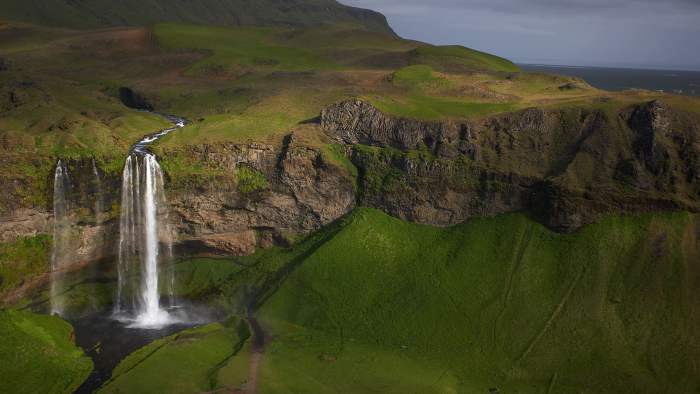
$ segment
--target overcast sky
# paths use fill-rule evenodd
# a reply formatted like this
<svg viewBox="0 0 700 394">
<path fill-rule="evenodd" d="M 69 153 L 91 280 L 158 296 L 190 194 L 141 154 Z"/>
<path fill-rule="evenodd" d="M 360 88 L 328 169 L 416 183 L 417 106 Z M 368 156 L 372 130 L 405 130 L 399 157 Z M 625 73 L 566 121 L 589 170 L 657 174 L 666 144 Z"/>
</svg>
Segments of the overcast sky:
<svg viewBox="0 0 700 394">
<path fill-rule="evenodd" d="M 340 0 L 345 4 L 377 10 L 386 15 L 395 31 L 403 37 L 439 44 L 459 44 L 500 55 L 521 63 L 677 68 L 700 70 L 700 0 Z"/>
</svg>

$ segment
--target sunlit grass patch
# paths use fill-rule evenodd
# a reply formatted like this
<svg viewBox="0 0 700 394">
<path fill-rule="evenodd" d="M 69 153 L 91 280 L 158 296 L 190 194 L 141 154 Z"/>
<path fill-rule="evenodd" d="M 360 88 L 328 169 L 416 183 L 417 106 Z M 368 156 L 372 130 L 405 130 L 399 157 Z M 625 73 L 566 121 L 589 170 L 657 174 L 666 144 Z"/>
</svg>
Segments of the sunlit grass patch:
<svg viewBox="0 0 700 394">
<path fill-rule="evenodd" d="M 192 66 L 187 72 L 194 74 L 215 74 L 219 72 L 228 72 L 233 68 L 238 66 L 285 70 L 328 69 L 336 66 L 330 61 L 323 58 L 309 50 L 303 48 L 280 45 L 272 41 L 271 35 L 277 30 L 273 28 L 234 28 L 171 24 L 160 24 L 153 28 L 159 41 L 164 47 L 172 49 L 192 49 L 209 52 L 210 56 Z"/>
<path fill-rule="evenodd" d="M 59 317 L 8 310 L 0 310 L 0 387 L 0 391 L 8 393 L 71 393 L 79 387 L 89 374 L 93 367 L 92 362 L 73 342 L 73 328 Z"/>
</svg>

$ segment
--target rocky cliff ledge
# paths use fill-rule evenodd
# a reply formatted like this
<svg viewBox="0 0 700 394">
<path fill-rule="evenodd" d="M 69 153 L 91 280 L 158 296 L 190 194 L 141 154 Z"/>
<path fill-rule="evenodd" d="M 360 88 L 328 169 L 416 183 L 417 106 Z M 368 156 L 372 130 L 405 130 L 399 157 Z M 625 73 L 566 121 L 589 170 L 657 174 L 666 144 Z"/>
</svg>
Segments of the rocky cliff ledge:
<svg viewBox="0 0 700 394">
<path fill-rule="evenodd" d="M 553 110 L 530 109 L 476 121 L 424 122 L 387 115 L 365 101 L 351 100 L 339 103 L 324 110 L 321 117 L 321 126 L 330 137 L 347 146 L 352 160 L 359 170 L 359 204 L 376 207 L 402 219 L 440 226 L 457 224 L 471 217 L 496 214 L 511 211 L 526 211 L 551 228 L 561 231 L 572 231 L 606 214 L 682 209 L 700 211 L 700 146 L 698 142 L 700 121 L 696 115 L 677 110 L 655 101 L 619 109 L 609 109 L 603 103 L 599 106 Z"/>
<path fill-rule="evenodd" d="M 281 146 L 256 143 L 241 144 L 191 145 L 159 152 L 159 159 L 166 175 L 166 193 L 170 204 L 169 217 L 177 255 L 251 255 L 258 247 L 267 248 L 276 245 L 286 245 L 317 230 L 349 213 L 355 207 L 356 199 L 354 178 L 350 172 L 334 163 L 319 149 L 299 144 L 291 133 Z M 70 227 L 70 245 L 66 246 L 67 260 L 73 262 L 67 270 L 77 269 L 91 262 L 115 257 L 117 251 L 121 188 L 121 171 L 106 173 L 90 159 L 65 161 L 70 177 L 67 197 Z M 0 217 L 0 242 L 11 243 L 26 237 L 51 234 L 54 225 L 50 208 L 35 206 L 23 208 L 6 217 Z M 49 251 L 44 249 L 46 270 L 34 272 L 37 276 L 22 282 L 17 290 L 0 288 L 0 302 L 15 302 L 23 293 L 47 282 Z"/>
<path fill-rule="evenodd" d="M 320 150 L 300 145 L 291 133 L 281 147 L 258 143 L 246 144 L 194 145 L 164 153 L 164 166 L 170 177 L 168 192 L 171 204 L 171 220 L 180 240 L 181 247 L 193 252 L 206 252 L 245 255 L 253 253 L 258 246 L 268 247 L 274 244 L 283 244 L 317 230 L 350 212 L 354 207 L 356 202 L 353 180 L 348 172 L 328 162 Z M 174 166 L 182 166 L 182 171 L 175 170 Z"/>
<path fill-rule="evenodd" d="M 356 176 L 321 149 L 303 144 L 291 133 L 280 146 L 257 143 L 195 144 L 157 151 L 165 173 L 171 221 L 179 254 L 251 255 L 258 247 L 281 246 L 317 230 L 350 212 L 356 204 L 375 207 L 404 220 L 447 227 L 471 218 L 524 210 L 549 227 L 566 233 L 598 219 L 601 215 L 679 209 L 700 212 L 700 118 L 657 101 L 612 109 L 605 105 L 551 110 L 531 109 L 473 121 L 425 122 L 386 115 L 365 101 L 351 100 L 336 104 L 321 112 L 321 130 L 338 143 L 358 171 Z M 120 196 L 120 172 L 117 168 L 106 173 L 90 159 L 67 161 L 72 184 L 70 199 L 75 232 L 75 264 L 115 256 Z M 11 242 L 22 237 L 52 233 L 51 207 L 18 205 L 11 215 L 0 219 L 0 242 Z M 51 190 L 52 177 L 47 173 L 45 190 Z"/>
</svg>

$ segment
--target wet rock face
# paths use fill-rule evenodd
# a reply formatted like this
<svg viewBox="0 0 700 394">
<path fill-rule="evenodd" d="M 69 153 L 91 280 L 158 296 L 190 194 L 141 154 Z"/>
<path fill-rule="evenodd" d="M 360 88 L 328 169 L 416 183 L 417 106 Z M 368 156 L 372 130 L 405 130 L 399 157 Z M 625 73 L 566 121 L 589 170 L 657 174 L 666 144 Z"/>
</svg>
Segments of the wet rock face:
<svg viewBox="0 0 700 394">
<path fill-rule="evenodd" d="M 258 143 L 240 144 L 192 145 L 164 153 L 160 159 L 166 178 L 166 192 L 170 206 L 169 217 L 174 235 L 176 253 L 180 255 L 196 254 L 211 255 L 250 255 L 259 247 L 268 248 L 274 245 L 286 245 L 293 239 L 307 235 L 349 213 L 355 206 L 356 199 L 353 178 L 348 172 L 327 161 L 320 150 L 304 146 L 290 136 L 281 147 Z M 72 233 L 71 258 L 77 265 L 114 256 L 117 250 L 121 188 L 120 173 L 105 174 L 91 159 L 66 161 L 69 179 L 67 196 Z M 12 214 L 0 218 L 0 242 L 11 242 L 21 237 L 53 233 L 53 219 L 50 207 L 17 210 Z M 195 163 L 210 175 L 180 173 L 168 168 L 169 159 Z M 100 177 L 99 190 L 95 175 L 96 170 Z"/>
<path fill-rule="evenodd" d="M 477 121 L 459 122 L 425 122 L 386 115 L 366 102 L 351 100 L 330 107 L 322 112 L 321 125 L 330 137 L 348 146 L 352 152 L 351 159 L 359 170 L 359 203 L 379 208 L 399 218 L 434 225 L 454 225 L 473 217 L 516 211 L 527 211 L 550 228 L 565 232 L 572 231 L 606 214 L 676 209 L 700 210 L 700 183 L 698 178 L 700 158 L 698 119 L 681 115 L 657 102 L 634 106 L 620 113 L 620 121 L 599 110 L 584 109 L 552 110 L 530 109 Z"/>
<path fill-rule="evenodd" d="M 149 111 L 152 111 L 154 108 L 148 101 L 144 96 L 128 87 L 119 87 L 119 97 L 121 102 L 126 106 L 130 108 Z"/>
<path fill-rule="evenodd" d="M 117 199 L 119 191 L 117 178 L 100 173 L 100 185 L 98 189 L 91 158 L 82 160 L 66 160 L 65 165 L 68 170 L 68 179 L 66 194 L 67 221 L 70 231 L 70 240 L 67 249 L 74 267 L 113 256 L 116 239 L 118 235 L 118 226 L 113 214 L 109 210 Z M 10 210 L 7 214 L 0 216 L 0 243 L 14 242 L 19 239 L 44 234 L 52 235 L 54 228 L 54 219 L 50 203 L 52 195 L 47 196 L 49 206 L 22 207 Z M 53 173 L 46 180 L 47 190 L 52 191 Z"/>
</svg>

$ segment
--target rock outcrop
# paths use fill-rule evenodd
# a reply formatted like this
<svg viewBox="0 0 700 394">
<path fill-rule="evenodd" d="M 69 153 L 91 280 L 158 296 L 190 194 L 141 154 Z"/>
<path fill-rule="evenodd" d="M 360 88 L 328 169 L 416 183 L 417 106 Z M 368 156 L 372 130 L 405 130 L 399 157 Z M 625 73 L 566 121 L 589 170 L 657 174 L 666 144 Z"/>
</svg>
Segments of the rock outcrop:
<svg viewBox="0 0 700 394">
<path fill-rule="evenodd" d="M 170 220 L 178 254 L 250 255 L 259 247 L 265 248 L 286 243 L 315 231 L 347 214 L 354 208 L 356 199 L 354 181 L 350 173 L 329 161 L 320 150 L 300 145 L 291 134 L 282 146 L 253 143 L 245 144 L 192 145 L 162 152 L 161 162 L 167 176 L 166 191 L 170 205 Z M 67 161 L 70 183 L 68 199 L 74 243 L 71 248 L 76 266 L 105 258 L 114 257 L 117 249 L 120 194 L 120 173 L 107 174 L 95 167 L 91 159 Z M 42 206 L 18 210 L 13 214 L 0 219 L 0 242 L 12 242 L 20 238 L 42 234 L 52 234 L 53 220 L 51 212 Z M 96 169 L 100 175 L 99 191 L 95 176 Z"/>
<path fill-rule="evenodd" d="M 360 171 L 360 204 L 380 208 L 397 217 L 426 224 L 446 226 L 460 223 L 471 217 L 489 215 L 512 211 L 527 211 L 551 228 L 561 231 L 572 231 L 595 220 L 602 215 L 675 209 L 700 210 L 699 122 L 693 115 L 675 111 L 658 102 L 638 104 L 612 115 L 610 111 L 582 108 L 559 110 L 530 109 L 475 121 L 423 122 L 384 114 L 367 102 L 352 100 L 336 104 L 323 111 L 320 124 L 330 137 L 352 148 L 351 159 Z"/>
<path fill-rule="evenodd" d="M 22 237 L 30 237 L 51 232 L 52 224 L 52 216 L 47 212 L 36 209 L 26 209 L 19 209 L 6 216 L 0 217 L 0 243 L 11 242 Z"/>
<path fill-rule="evenodd" d="M 355 195 L 352 177 L 345 171 L 327 161 L 320 150 L 298 145 L 291 134 L 281 148 L 263 144 L 194 145 L 166 153 L 166 169 L 168 160 L 196 162 L 207 175 L 195 174 L 174 174 L 169 183 L 169 196 L 171 204 L 171 220 L 184 246 L 199 251 L 206 250 L 228 254 L 250 254 L 258 246 L 267 247 L 274 244 L 285 244 L 288 239 L 311 233 L 349 213 L 355 207 Z M 249 177 L 258 177 L 256 187 L 243 187 Z"/>
</svg>

